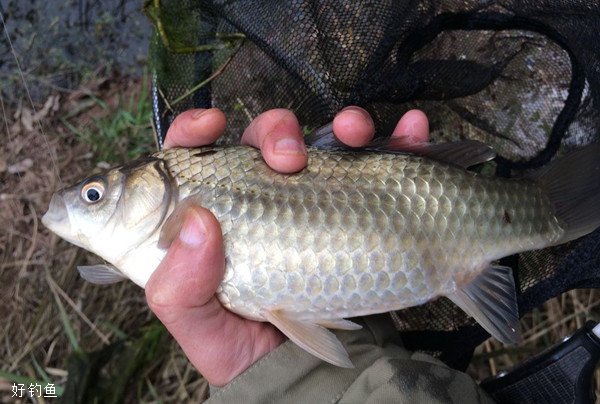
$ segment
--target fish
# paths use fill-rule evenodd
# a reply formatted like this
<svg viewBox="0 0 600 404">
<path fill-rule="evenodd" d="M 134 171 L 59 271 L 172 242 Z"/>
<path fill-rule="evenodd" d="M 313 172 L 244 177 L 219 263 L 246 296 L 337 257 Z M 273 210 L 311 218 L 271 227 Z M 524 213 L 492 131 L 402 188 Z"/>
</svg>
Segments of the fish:
<svg viewBox="0 0 600 404">
<path fill-rule="evenodd" d="M 50 230 L 66 240 L 101 257 L 107 263 L 77 267 L 83 278 L 97 284 L 109 284 L 128 278 L 143 288 L 178 233 L 185 210 L 194 204 L 209 209 L 221 224 L 225 255 L 225 275 L 215 295 L 226 309 L 252 320 L 270 322 L 304 350 L 338 367 L 353 367 L 345 348 L 330 329 L 355 330 L 361 327 L 347 318 L 398 310 L 422 304 L 442 296 L 448 297 L 498 340 L 508 344 L 520 341 L 515 283 L 511 268 L 496 263 L 499 258 L 521 252 L 561 244 L 590 233 L 600 225 L 600 144 L 592 144 L 554 160 L 546 169 L 516 180 L 478 174 L 468 168 L 494 158 L 495 152 L 483 143 L 471 140 L 411 145 L 397 139 L 382 139 L 360 149 L 343 148 L 326 132 L 316 135 L 308 147 L 308 167 L 295 174 L 280 174 L 268 168 L 259 151 L 249 146 L 210 146 L 164 150 L 89 177 L 54 194 L 42 222 Z"/>
</svg>

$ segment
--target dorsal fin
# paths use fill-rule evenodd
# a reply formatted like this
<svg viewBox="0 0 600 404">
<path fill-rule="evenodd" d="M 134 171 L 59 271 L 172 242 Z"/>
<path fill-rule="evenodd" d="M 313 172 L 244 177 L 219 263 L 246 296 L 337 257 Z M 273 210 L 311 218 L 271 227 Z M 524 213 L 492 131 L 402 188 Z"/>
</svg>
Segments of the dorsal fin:
<svg viewBox="0 0 600 404">
<path fill-rule="evenodd" d="M 411 154 L 455 165 L 465 168 L 491 160 L 497 155 L 492 148 L 478 141 L 472 140 L 465 140 L 442 143 L 415 143 L 409 138 L 401 136 L 397 137 L 378 138 L 363 147 L 355 148 L 347 146 L 337 139 L 333 133 L 332 122 L 316 130 L 304 138 L 307 145 L 321 149 L 356 151 L 368 151 L 384 153 L 390 153 Z"/>
<path fill-rule="evenodd" d="M 333 132 L 333 121 L 323 126 L 306 135 L 304 138 L 305 143 L 310 146 L 321 149 L 352 149 L 340 141 L 335 136 Z"/>
</svg>

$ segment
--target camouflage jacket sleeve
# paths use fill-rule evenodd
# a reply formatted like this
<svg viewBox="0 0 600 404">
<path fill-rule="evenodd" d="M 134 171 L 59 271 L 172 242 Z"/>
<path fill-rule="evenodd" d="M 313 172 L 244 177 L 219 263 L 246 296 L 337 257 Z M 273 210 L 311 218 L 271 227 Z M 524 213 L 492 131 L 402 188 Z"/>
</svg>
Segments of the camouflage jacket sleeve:
<svg viewBox="0 0 600 404">
<path fill-rule="evenodd" d="M 429 356 L 410 352 L 402 348 L 392 324 L 387 315 L 365 317 L 362 331 L 335 332 L 346 347 L 355 366 L 353 369 L 343 369 L 328 364 L 312 356 L 288 341 L 257 362 L 223 388 L 212 388 L 209 403 L 242 403 L 246 404 L 271 402 L 286 403 L 310 402 L 321 403 L 372 403 L 385 402 L 410 403 L 423 402 L 458 403 L 490 403 L 494 402 L 477 385 L 474 380 L 465 374 L 448 368 L 442 363 Z"/>
</svg>

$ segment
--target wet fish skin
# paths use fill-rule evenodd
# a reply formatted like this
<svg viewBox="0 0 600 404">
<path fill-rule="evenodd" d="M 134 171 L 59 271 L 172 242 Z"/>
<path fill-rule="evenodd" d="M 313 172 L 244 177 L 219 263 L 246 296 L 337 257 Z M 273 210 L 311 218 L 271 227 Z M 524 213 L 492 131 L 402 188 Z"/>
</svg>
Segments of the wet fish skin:
<svg viewBox="0 0 600 404">
<path fill-rule="evenodd" d="M 108 171 L 55 194 L 43 223 L 63 238 L 96 253 L 117 268 L 101 265 L 79 268 L 83 278 L 102 285 L 127 277 L 143 287 L 164 256 L 164 249 L 177 234 L 184 209 L 191 204 L 208 208 L 221 223 L 227 261 L 224 278 L 216 295 L 226 308 L 250 319 L 271 322 L 306 351 L 339 366 L 352 366 L 343 346 L 326 328 L 356 329 L 357 325 L 343 318 L 401 309 L 426 302 L 438 296 L 446 296 L 479 321 L 486 330 L 503 342 L 516 342 L 519 337 L 514 279 L 509 268 L 492 265 L 491 261 L 513 253 L 562 243 L 590 232 L 600 225 L 600 183 L 600 145 L 589 146 L 556 162 L 535 179 L 510 180 L 480 176 L 461 167 L 474 163 L 487 154 L 475 143 L 426 146 L 414 154 L 333 151 L 310 148 L 308 167 L 297 174 L 282 175 L 268 168 L 259 151 L 245 146 L 167 150 Z M 444 163 L 450 155 L 456 164 Z"/>
<path fill-rule="evenodd" d="M 230 148 L 172 149 L 156 156 L 163 160 L 178 186 L 181 200 L 195 193 L 198 203 L 212 211 L 221 223 L 227 255 L 225 277 L 217 296 L 226 307 L 246 317 L 262 320 L 261 312 L 266 307 L 293 307 L 298 318 L 309 320 L 320 318 L 333 319 L 409 307 L 449 293 L 472 279 L 491 261 L 516 252 L 543 247 L 558 240 L 563 232 L 540 188 L 533 182 L 481 177 L 459 168 L 409 155 L 331 152 L 311 149 L 308 169 L 294 175 L 279 175 L 268 168 L 257 150 L 245 147 Z"/>
</svg>

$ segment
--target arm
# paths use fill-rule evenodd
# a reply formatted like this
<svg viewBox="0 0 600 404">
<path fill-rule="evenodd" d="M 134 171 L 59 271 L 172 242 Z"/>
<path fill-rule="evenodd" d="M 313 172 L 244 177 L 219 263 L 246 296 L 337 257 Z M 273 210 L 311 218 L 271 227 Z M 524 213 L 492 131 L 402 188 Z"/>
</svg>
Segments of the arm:
<svg viewBox="0 0 600 404">
<path fill-rule="evenodd" d="M 405 403 L 489 403 L 493 402 L 477 385 L 473 379 L 465 374 L 451 369 L 427 355 L 409 352 L 403 348 L 397 332 L 386 313 L 352 320 L 364 325 L 362 330 L 336 333 L 349 352 L 355 368 L 343 369 L 330 365 L 307 353 L 288 340 L 255 363 L 248 369 L 222 388 L 211 387 L 211 403 L 243 402 L 247 404 L 272 402 L 283 403 L 372 403 L 400 402 Z"/>
</svg>

